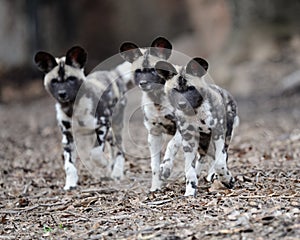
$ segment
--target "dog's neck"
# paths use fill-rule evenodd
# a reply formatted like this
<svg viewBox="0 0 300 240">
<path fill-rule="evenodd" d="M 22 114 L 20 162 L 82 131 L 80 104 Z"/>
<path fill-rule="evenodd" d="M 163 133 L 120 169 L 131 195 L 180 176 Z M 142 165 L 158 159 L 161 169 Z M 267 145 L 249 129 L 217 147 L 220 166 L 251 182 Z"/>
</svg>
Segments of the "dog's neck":
<svg viewBox="0 0 300 240">
<path fill-rule="evenodd" d="M 59 103 L 63 112 L 69 117 L 72 117 L 73 113 L 73 107 L 74 103 L 72 102 L 68 102 L 70 103 Z"/>
<path fill-rule="evenodd" d="M 153 91 L 147 92 L 142 92 L 155 104 L 161 104 L 164 100 L 166 96 L 166 94 L 165 94 L 163 89 L 164 88 Z"/>
</svg>

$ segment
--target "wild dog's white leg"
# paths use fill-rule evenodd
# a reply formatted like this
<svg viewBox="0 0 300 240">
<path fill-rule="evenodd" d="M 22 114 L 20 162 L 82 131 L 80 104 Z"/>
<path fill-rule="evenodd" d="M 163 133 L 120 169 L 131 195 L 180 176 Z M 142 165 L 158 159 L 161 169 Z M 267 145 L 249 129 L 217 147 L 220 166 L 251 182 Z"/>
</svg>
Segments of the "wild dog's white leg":
<svg viewBox="0 0 300 240">
<path fill-rule="evenodd" d="M 103 152 L 104 153 L 106 139 L 109 144 L 110 144 L 110 148 L 109 150 L 111 151 L 110 155 L 112 158 L 108 160 L 108 166 L 111 177 L 117 180 L 122 179 L 123 177 L 124 161 L 124 157 L 122 149 L 118 148 L 114 134 L 111 129 L 109 119 L 103 116 L 99 119 L 100 126 L 96 131 L 98 143 L 99 143 L 98 152 L 100 152 L 102 158 L 104 158 Z M 108 132 L 112 133 L 107 137 Z M 103 160 L 100 161 L 104 162 Z"/>
<path fill-rule="evenodd" d="M 198 178 L 199 177 L 201 173 L 203 164 L 202 165 L 203 161 L 203 156 L 202 158 L 200 154 L 199 156 L 198 154 L 195 168 L 196 172 Z"/>
<path fill-rule="evenodd" d="M 62 110 L 60 105 L 56 104 L 57 119 L 62 133 L 63 154 L 64 162 L 64 167 L 66 174 L 66 180 L 64 188 L 64 190 L 69 190 L 76 187 L 77 186 L 78 178 L 77 170 L 75 165 L 76 163 L 76 156 L 77 158 L 76 150 L 74 144 L 74 140 L 71 127 L 71 118 L 66 115 Z"/>
<path fill-rule="evenodd" d="M 97 161 L 97 165 L 100 165 L 101 167 L 105 167 L 109 169 L 109 164 L 108 159 L 103 157 L 103 153 L 102 149 L 98 146 L 97 146 L 93 148 L 90 153 L 90 156 L 93 161 Z M 111 152 L 109 148 L 108 150 L 110 152 Z"/>
<path fill-rule="evenodd" d="M 73 140 L 73 136 L 70 127 L 71 129 L 71 120 L 62 120 L 61 124 L 62 134 L 62 140 L 63 148 L 64 154 L 63 152 L 64 163 L 64 167 L 66 174 L 66 180 L 64 188 L 64 190 L 69 190 L 76 187 L 77 185 L 78 180 L 78 176 L 76 166 L 76 158 L 77 156 L 76 151 Z"/>
<path fill-rule="evenodd" d="M 161 189 L 162 183 L 159 176 L 160 162 L 160 156 L 162 144 L 162 134 L 156 135 L 149 133 L 148 136 L 148 142 L 150 151 L 151 159 L 152 178 L 152 182 L 151 186 L 150 191 L 156 191 Z"/>
<path fill-rule="evenodd" d="M 95 130 L 97 136 L 97 140 L 99 145 L 96 149 L 97 149 L 96 153 L 99 155 L 97 159 L 101 159 L 100 160 L 101 165 L 102 163 L 106 165 L 107 172 L 106 176 L 108 176 L 111 174 L 113 166 L 112 160 L 114 155 L 114 151 L 113 136 L 110 125 L 111 125 L 108 117 L 104 116 L 100 116 L 102 117 L 99 117 L 98 122 L 100 126 L 96 129 Z M 107 150 L 110 152 L 110 158 L 106 158 L 104 154 L 106 143 L 109 143 L 110 145 Z"/>
<path fill-rule="evenodd" d="M 198 151 L 198 159 L 196 163 L 196 172 L 198 177 L 199 177 L 203 168 L 204 163 L 206 162 L 210 163 L 211 161 L 211 157 L 207 155 L 207 153 L 210 147 L 211 142 L 211 138 L 212 134 L 211 131 L 205 132 L 201 131 L 203 132 L 200 132 L 199 146 Z M 210 166 L 211 168 L 211 163 Z"/>
<path fill-rule="evenodd" d="M 124 154 L 122 148 L 118 144 L 114 134 L 112 133 L 110 137 L 107 142 L 109 143 L 110 153 L 109 166 L 108 164 L 109 169 L 108 170 L 110 174 L 110 177 L 114 179 L 115 180 L 119 180 L 123 179 L 124 173 L 124 165 L 125 159 Z"/>
<path fill-rule="evenodd" d="M 224 150 L 225 145 L 225 141 L 220 137 L 219 136 L 218 140 L 213 140 L 215 154 L 214 156 L 214 160 L 211 165 L 207 176 L 207 181 L 211 181 L 212 182 L 217 179 L 219 179 L 219 176 L 217 172 L 218 169 L 222 169 L 226 165 L 226 161 L 225 148 Z M 224 157 L 225 159 L 225 164 L 224 161 Z"/>
<path fill-rule="evenodd" d="M 195 196 L 197 191 L 198 181 L 195 167 L 197 158 L 198 142 L 199 141 L 194 138 L 187 140 L 183 138 L 182 142 L 185 160 L 185 167 L 186 183 L 186 187 L 185 196 Z"/>
<path fill-rule="evenodd" d="M 206 179 L 208 182 L 212 182 L 217 179 L 218 179 L 218 176 L 215 169 L 215 159 L 213 159 L 212 162 L 209 167 L 208 174 L 206 178 Z"/>
<path fill-rule="evenodd" d="M 215 150 L 215 160 L 212 167 L 211 168 L 207 179 L 212 181 L 215 179 L 219 179 L 225 186 L 229 188 L 233 188 L 234 184 L 234 179 L 231 174 L 227 167 L 227 161 L 228 155 L 225 146 L 225 141 L 223 137 L 220 137 L 216 140 L 214 140 Z"/>
<path fill-rule="evenodd" d="M 100 125 L 96 130 L 97 140 L 99 144 L 99 148 L 101 152 L 103 152 L 105 147 L 105 143 L 106 137 L 110 128 L 110 123 L 107 117 L 101 116 L 99 119 L 99 125 Z"/>
<path fill-rule="evenodd" d="M 124 150 L 122 139 L 122 132 L 124 124 L 124 113 L 127 100 L 124 96 L 117 104 L 114 109 L 114 111 L 112 121 L 113 141 L 112 145 L 115 146 L 113 150 L 114 154 L 112 166 L 112 170 L 111 177 L 114 179 L 118 180 L 123 178 L 124 174 L 124 166 L 125 160 L 124 153 L 123 148 Z"/>
<path fill-rule="evenodd" d="M 76 151 L 72 150 L 72 148 L 64 147 L 64 155 L 63 153 L 64 159 L 64 166 L 66 174 L 66 184 L 65 182 L 64 190 L 69 190 L 74 188 L 77 186 L 78 178 L 77 170 L 75 166 L 76 160 Z"/>
<path fill-rule="evenodd" d="M 123 152 L 124 146 L 123 148 L 122 133 L 124 125 L 124 114 L 127 101 L 128 100 L 124 97 L 122 98 L 121 98 L 114 108 L 112 119 L 112 129 L 114 137 L 115 137 L 116 144 Z"/>
<path fill-rule="evenodd" d="M 209 155 L 206 155 L 198 154 L 197 159 L 198 159 L 196 163 L 196 169 L 197 177 L 199 178 L 201 175 L 202 171 L 207 170 L 207 166 L 209 170 L 208 173 L 211 169 L 213 164 L 214 159 L 215 158 Z"/>
<path fill-rule="evenodd" d="M 175 135 L 173 137 L 169 142 L 167 146 L 163 161 L 161 165 L 160 166 L 160 178 L 163 180 L 167 179 L 170 175 L 173 167 L 174 161 L 174 159 L 181 145 L 182 139 L 180 132 L 177 130 Z"/>
</svg>

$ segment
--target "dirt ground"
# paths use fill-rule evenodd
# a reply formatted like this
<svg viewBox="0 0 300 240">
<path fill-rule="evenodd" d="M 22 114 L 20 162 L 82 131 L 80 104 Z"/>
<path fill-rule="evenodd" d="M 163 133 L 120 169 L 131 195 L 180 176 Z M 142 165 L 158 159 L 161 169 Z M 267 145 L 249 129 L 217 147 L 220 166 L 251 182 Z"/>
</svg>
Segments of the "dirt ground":
<svg viewBox="0 0 300 240">
<path fill-rule="evenodd" d="M 1 123 L 0 140 L 0 155 L 1 161 L 0 184 L 0 239 L 173 239 L 300 239 L 300 123 L 299 92 L 287 96 L 277 95 L 269 91 L 273 84 L 259 81 L 255 92 L 249 97 L 238 98 L 241 122 L 230 148 L 229 167 L 237 180 L 233 190 L 224 189 L 221 185 L 207 183 L 201 178 L 199 184 L 199 190 L 196 197 L 183 197 L 185 188 L 182 157 L 179 153 L 173 173 L 162 192 L 149 194 L 151 172 L 146 141 L 146 132 L 143 126 L 140 112 L 133 111 L 126 127 L 126 139 L 127 159 L 125 167 L 127 177 L 118 183 L 104 179 L 95 179 L 79 160 L 78 164 L 80 180 L 78 189 L 68 192 L 63 191 L 64 177 L 63 162 L 61 156 L 60 134 L 56 123 L 53 100 L 44 93 L 45 97 L 33 100 L 0 105 L 0 119 Z M 140 98 L 135 95 L 135 103 Z"/>
</svg>

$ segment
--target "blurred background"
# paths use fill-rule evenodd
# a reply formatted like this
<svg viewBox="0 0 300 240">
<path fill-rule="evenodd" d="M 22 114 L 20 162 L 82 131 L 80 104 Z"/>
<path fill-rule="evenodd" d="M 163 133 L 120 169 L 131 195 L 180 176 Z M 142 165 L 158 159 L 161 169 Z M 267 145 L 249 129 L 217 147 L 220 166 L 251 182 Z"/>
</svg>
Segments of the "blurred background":
<svg viewBox="0 0 300 240">
<path fill-rule="evenodd" d="M 70 239 L 128 238 L 199 239 L 299 239 L 300 141 L 300 0 L 0 0 L 0 168 L 0 239 L 29 239 L 33 238 Z M 182 198 L 185 187 L 183 156 L 179 151 L 171 178 L 167 181 L 165 191 L 148 195 L 151 180 L 150 155 L 147 145 L 147 132 L 143 125 L 143 117 L 140 100 L 141 91 L 137 88 L 128 92 L 128 104 L 125 111 L 124 143 L 126 156 L 124 181 L 118 183 L 91 177 L 108 170 L 95 167 L 97 163 L 83 158 L 77 162 L 79 177 L 79 189 L 67 193 L 62 191 L 65 177 L 60 130 L 57 125 L 53 98 L 45 90 L 43 84 L 43 74 L 37 70 L 33 62 L 35 52 L 42 50 L 61 57 L 76 43 L 88 51 L 87 73 L 106 59 L 117 54 L 122 41 L 132 41 L 145 48 L 159 35 L 164 36 L 172 42 L 174 49 L 191 57 L 204 56 L 210 64 L 209 73 L 215 83 L 229 90 L 238 101 L 240 123 L 229 149 L 228 165 L 236 180 L 235 190 L 219 190 L 216 184 L 210 185 L 199 177 L 199 194 L 196 200 Z M 164 138 L 163 151 L 170 138 Z"/>
<path fill-rule="evenodd" d="M 128 0 L 124 1 L 112 0 L 23 0 L 0 0 L 0 102 L 6 102 L 28 99 L 46 95 L 42 82 L 42 74 L 38 72 L 33 64 L 33 56 L 39 49 L 50 52 L 57 56 L 63 56 L 68 49 L 75 44 L 83 46 L 88 52 L 87 72 L 107 58 L 118 53 L 119 46 L 124 41 L 134 41 L 140 46 L 148 46 L 155 37 L 159 35 L 164 36 L 171 40 L 175 49 L 190 56 L 204 56 L 210 63 L 210 73 L 215 82 L 228 88 L 237 96 L 246 97 L 267 89 L 273 89 L 295 90 L 299 85 L 300 73 L 296 73 L 300 68 L 300 1 L 296 0 L 156 0 L 149 1 L 141 0 Z"/>
</svg>

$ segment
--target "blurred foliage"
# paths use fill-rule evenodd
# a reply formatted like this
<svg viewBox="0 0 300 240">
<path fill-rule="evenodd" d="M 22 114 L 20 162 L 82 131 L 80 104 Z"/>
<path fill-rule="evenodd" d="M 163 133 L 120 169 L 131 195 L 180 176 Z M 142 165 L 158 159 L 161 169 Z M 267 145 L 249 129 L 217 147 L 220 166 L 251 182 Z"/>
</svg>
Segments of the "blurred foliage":
<svg viewBox="0 0 300 240">
<path fill-rule="evenodd" d="M 142 46 L 149 45 L 149 42 L 158 35 L 163 35 L 167 37 L 172 38 L 188 29 L 188 21 L 184 19 L 187 14 L 184 2 L 179 0 L 167 0 L 163 1 L 157 0 L 149 1 L 131 0 L 127 1 L 107 0 L 91 0 L 87 1 L 81 0 L 48 1 L 34 0 L 27 3 L 31 5 L 30 19 L 32 24 L 36 26 L 36 31 L 32 40 L 35 44 L 34 49 L 46 49 L 53 52 L 63 54 L 66 49 L 75 44 L 81 44 L 88 50 L 90 61 L 96 61 L 103 60 L 117 53 L 120 45 L 123 41 L 135 41 Z"/>
<path fill-rule="evenodd" d="M 27 0 L 23 1 L 13 0 L 0 0 L 1 21 L 0 36 L 0 84 L 2 85 L 11 79 L 24 82 L 26 78 L 31 79 L 39 76 L 33 65 L 32 59 L 35 52 L 39 50 L 49 51 L 58 57 L 64 55 L 66 50 L 77 43 L 88 50 L 89 58 L 87 68 L 87 73 L 100 62 L 117 53 L 120 45 L 124 41 L 134 41 L 140 46 L 148 46 L 152 40 L 159 35 L 175 40 L 183 36 L 193 37 L 195 42 L 205 48 L 206 44 L 202 40 L 214 42 L 209 38 L 200 38 L 204 34 L 213 30 L 219 32 L 218 28 L 214 28 L 213 17 L 208 16 L 207 6 L 223 2 L 230 11 L 231 37 L 237 35 L 244 35 L 246 39 L 250 34 L 254 35 L 258 31 L 263 34 L 268 34 L 280 40 L 284 40 L 292 35 L 300 33 L 300 0 L 184 0 L 154 0 L 150 1 L 142 0 L 88 0 Z M 196 5 L 200 5 L 199 15 L 202 22 L 192 20 L 195 15 L 195 9 L 191 9 Z M 193 34 L 201 29 L 207 28 L 199 34 Z M 187 42 L 182 42 L 190 48 Z M 237 43 L 232 41 L 232 46 Z"/>
</svg>

